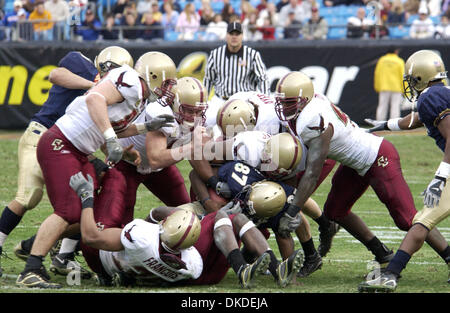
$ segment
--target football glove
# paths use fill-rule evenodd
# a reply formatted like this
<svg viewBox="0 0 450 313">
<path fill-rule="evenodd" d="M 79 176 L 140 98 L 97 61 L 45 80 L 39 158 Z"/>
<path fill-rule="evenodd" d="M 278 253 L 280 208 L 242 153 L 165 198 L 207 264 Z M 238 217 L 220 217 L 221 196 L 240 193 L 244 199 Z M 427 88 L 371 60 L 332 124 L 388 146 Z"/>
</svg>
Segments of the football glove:
<svg viewBox="0 0 450 313">
<path fill-rule="evenodd" d="M 89 162 L 92 163 L 94 167 L 97 177 L 101 177 L 99 176 L 104 172 L 105 172 L 109 169 L 108 165 L 104 163 L 104 162 L 97 158 L 94 159 Z"/>
<path fill-rule="evenodd" d="M 363 120 L 365 121 L 365 122 L 373 126 L 375 126 L 371 128 L 366 130 L 366 132 L 370 133 L 378 131 L 386 130 L 390 130 L 388 127 L 388 122 L 386 121 L 380 121 L 367 118 Z"/>
<path fill-rule="evenodd" d="M 170 124 L 174 122 L 174 117 L 171 115 L 167 114 L 163 114 L 156 117 L 152 118 L 144 123 L 145 127 L 146 127 L 147 131 L 154 131 L 164 127 L 167 127 L 174 126 Z"/>
<path fill-rule="evenodd" d="M 92 177 L 87 173 L 87 181 L 86 179 L 81 171 L 71 176 L 69 183 L 70 187 L 76 192 L 78 196 L 81 200 L 83 208 L 89 207 L 93 207 L 94 193 L 94 185 Z"/>
<path fill-rule="evenodd" d="M 288 237 L 291 232 L 295 231 L 295 229 L 297 229 L 301 222 L 301 215 L 297 214 L 293 217 L 288 214 L 289 213 L 284 213 L 282 217 L 280 218 L 278 228 L 278 234 L 279 234 L 283 237 Z"/>
<path fill-rule="evenodd" d="M 431 181 L 426 189 L 422 194 L 424 197 L 424 204 L 429 208 L 433 208 L 433 207 L 438 205 L 441 197 L 442 192 L 446 183 L 446 179 L 442 177 L 438 176 L 434 176 L 436 177 Z"/>
<path fill-rule="evenodd" d="M 106 147 L 108 155 L 107 156 L 107 162 L 109 166 L 112 166 L 120 161 L 122 157 L 123 153 L 123 148 L 116 137 L 112 137 L 106 140 Z"/>
<path fill-rule="evenodd" d="M 224 206 L 220 209 L 220 210 L 228 214 L 228 215 L 233 214 L 237 214 L 242 212 L 242 209 L 239 201 L 235 202 L 234 201 L 230 201 Z"/>
</svg>

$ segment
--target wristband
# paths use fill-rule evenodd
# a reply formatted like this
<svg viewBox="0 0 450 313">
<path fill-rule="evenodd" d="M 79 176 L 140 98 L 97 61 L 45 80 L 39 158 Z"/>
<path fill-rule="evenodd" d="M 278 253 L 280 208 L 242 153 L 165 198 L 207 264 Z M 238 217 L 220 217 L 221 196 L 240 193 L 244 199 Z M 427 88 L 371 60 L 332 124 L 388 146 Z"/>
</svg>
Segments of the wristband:
<svg viewBox="0 0 450 313">
<path fill-rule="evenodd" d="M 113 138 L 117 138 L 117 136 L 113 128 L 111 127 L 107 129 L 103 134 L 104 139 L 107 140 Z"/>
<path fill-rule="evenodd" d="M 94 206 L 94 198 L 92 197 L 90 197 L 88 198 L 83 201 L 82 202 L 82 209 L 89 208 L 93 208 Z"/>
<path fill-rule="evenodd" d="M 443 161 L 442 161 L 439 166 L 435 174 L 435 175 L 440 177 L 443 178 L 447 179 L 450 175 L 450 164 Z"/>
<path fill-rule="evenodd" d="M 135 124 L 138 134 L 145 134 L 147 131 L 146 127 L 144 123 L 138 123 L 136 124 Z"/>
<path fill-rule="evenodd" d="M 398 124 L 401 119 L 402 118 L 396 118 L 392 119 L 389 119 L 387 122 L 387 128 L 392 131 L 400 131 L 401 129 Z"/>
<path fill-rule="evenodd" d="M 292 204 L 289 204 L 288 208 L 287 208 L 286 212 L 289 216 L 294 217 L 296 216 L 299 211 L 300 213 L 301 208 Z"/>
<path fill-rule="evenodd" d="M 219 182 L 218 178 L 216 176 L 212 176 L 207 180 L 206 184 L 207 186 L 213 188 L 215 191 L 216 189 L 216 187 Z"/>
</svg>

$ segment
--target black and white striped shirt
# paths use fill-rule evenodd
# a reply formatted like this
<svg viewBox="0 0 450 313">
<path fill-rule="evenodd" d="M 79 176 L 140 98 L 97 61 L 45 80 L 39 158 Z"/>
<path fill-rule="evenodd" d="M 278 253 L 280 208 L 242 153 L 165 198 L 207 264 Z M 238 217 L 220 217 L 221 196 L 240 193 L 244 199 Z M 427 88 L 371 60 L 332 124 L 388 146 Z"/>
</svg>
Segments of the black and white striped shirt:
<svg viewBox="0 0 450 313">
<path fill-rule="evenodd" d="M 226 44 L 211 51 L 208 58 L 204 80 L 204 84 L 209 94 L 214 86 L 216 96 L 227 99 L 234 94 L 241 91 L 258 91 L 262 93 L 269 94 L 270 88 L 266 72 L 266 68 L 259 52 L 250 47 L 243 45 L 241 49 L 236 53 L 230 53 Z"/>
</svg>

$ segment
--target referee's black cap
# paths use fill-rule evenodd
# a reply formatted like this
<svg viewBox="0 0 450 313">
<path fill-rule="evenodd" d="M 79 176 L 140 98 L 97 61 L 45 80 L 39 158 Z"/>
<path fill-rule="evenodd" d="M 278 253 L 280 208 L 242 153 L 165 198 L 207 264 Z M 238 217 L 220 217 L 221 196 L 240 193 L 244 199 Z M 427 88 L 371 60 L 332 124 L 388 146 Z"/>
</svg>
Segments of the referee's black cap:
<svg viewBox="0 0 450 313">
<path fill-rule="evenodd" d="M 233 23 L 229 23 L 227 29 L 227 33 L 232 33 L 230 32 L 236 31 L 240 33 L 242 33 L 242 25 L 238 22 L 231 22 Z"/>
</svg>

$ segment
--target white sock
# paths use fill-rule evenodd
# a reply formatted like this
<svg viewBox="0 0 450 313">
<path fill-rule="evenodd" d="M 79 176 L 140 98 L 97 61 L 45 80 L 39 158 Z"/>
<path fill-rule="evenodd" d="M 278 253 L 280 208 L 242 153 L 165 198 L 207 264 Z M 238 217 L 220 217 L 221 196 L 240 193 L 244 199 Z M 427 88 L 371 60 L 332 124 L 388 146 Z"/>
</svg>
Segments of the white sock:
<svg viewBox="0 0 450 313">
<path fill-rule="evenodd" d="M 68 239 L 70 238 L 64 238 L 62 241 L 61 247 L 59 251 L 59 254 L 66 253 L 71 253 L 75 252 L 76 247 L 78 242 L 78 240 Z"/>
<path fill-rule="evenodd" d="M 0 247 L 3 246 L 4 241 L 5 241 L 8 236 L 9 235 L 2 233 L 4 232 L 0 232 Z"/>
</svg>

